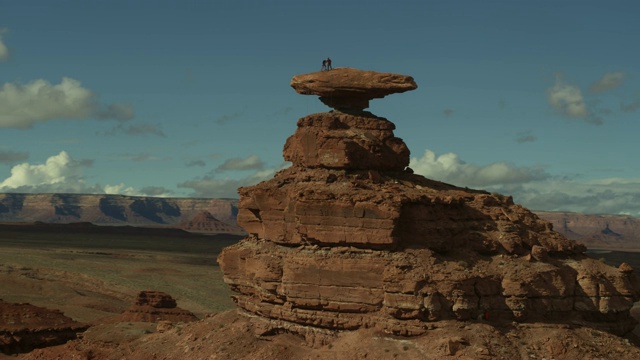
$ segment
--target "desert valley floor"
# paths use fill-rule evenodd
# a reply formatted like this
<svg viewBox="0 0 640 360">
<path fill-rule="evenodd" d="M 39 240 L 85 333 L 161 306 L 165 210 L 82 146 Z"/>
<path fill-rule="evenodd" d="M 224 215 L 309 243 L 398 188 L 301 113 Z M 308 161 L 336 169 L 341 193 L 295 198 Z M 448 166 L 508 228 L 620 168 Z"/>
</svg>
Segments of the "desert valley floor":
<svg viewBox="0 0 640 360">
<path fill-rule="evenodd" d="M 37 227 L 3 227 L 0 234 L 0 298 L 8 302 L 26 302 L 39 306 L 61 310 L 76 321 L 89 322 L 120 313 L 131 305 L 137 293 L 143 290 L 159 290 L 172 295 L 181 307 L 190 310 L 201 318 L 205 314 L 228 309 L 233 306 L 228 287 L 224 284 L 215 259 L 222 247 L 238 241 L 239 237 L 231 235 L 195 235 L 179 231 L 150 231 L 151 235 L 125 228 L 101 228 L 93 227 L 89 230 L 65 227 L 48 230 Z"/>
</svg>

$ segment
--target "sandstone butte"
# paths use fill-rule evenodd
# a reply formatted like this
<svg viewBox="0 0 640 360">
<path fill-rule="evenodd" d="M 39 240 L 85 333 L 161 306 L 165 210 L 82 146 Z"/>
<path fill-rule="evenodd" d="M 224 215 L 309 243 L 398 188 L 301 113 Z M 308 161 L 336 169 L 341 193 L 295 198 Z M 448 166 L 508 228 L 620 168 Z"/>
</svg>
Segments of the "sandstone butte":
<svg viewBox="0 0 640 360">
<path fill-rule="evenodd" d="M 316 95 L 336 110 L 306 116 L 298 120 L 297 129 L 284 146 L 284 158 L 293 165 L 279 172 L 271 179 L 250 187 L 240 188 L 238 223 L 249 235 L 242 241 L 224 249 L 218 259 L 226 282 L 235 293 L 233 297 L 241 313 L 250 318 L 259 336 L 285 332 L 303 335 L 309 344 L 322 345 L 339 332 L 369 328 L 403 336 L 419 336 L 437 328 L 440 321 L 479 321 L 495 325 L 537 323 L 593 328 L 624 336 L 638 323 L 630 315 L 630 309 L 640 298 L 640 282 L 629 265 L 613 267 L 585 255 L 585 247 L 553 231 L 551 224 L 513 202 L 512 197 L 459 187 L 414 175 L 409 168 L 409 150 L 402 140 L 394 136 L 395 124 L 363 110 L 371 99 L 416 88 L 415 82 L 408 76 L 350 69 L 335 70 L 295 76 L 290 83 L 298 93 Z"/>
</svg>

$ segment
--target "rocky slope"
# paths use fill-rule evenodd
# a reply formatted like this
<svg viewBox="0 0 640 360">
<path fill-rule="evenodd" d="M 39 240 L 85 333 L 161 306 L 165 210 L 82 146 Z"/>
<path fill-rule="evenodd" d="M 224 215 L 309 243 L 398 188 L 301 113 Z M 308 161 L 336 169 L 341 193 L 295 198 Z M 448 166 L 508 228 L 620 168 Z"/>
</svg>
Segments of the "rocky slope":
<svg viewBox="0 0 640 360">
<path fill-rule="evenodd" d="M 277 173 L 272 180 L 240 189 L 238 222 L 250 235 L 242 241 L 224 250 L 218 259 L 226 281 L 236 293 L 234 298 L 242 312 L 251 317 L 258 334 L 270 334 L 285 331 L 301 335 L 311 344 L 319 346 L 340 331 L 373 328 L 395 335 L 414 336 L 426 334 L 441 321 L 467 321 L 483 319 L 496 323 L 565 323 L 591 327 L 622 335 L 631 331 L 637 323 L 629 314 L 634 302 L 640 299 L 640 282 L 627 263 L 615 268 L 584 255 L 585 247 L 553 231 L 551 224 L 504 196 L 460 188 L 415 175 L 407 168 L 410 153 L 403 141 L 393 135 L 394 123 L 362 110 L 371 99 L 399 88 L 401 92 L 417 86 L 408 76 L 363 72 L 353 69 L 338 69 L 331 71 L 304 75 L 305 82 L 328 84 L 339 77 L 339 91 L 328 90 L 330 84 L 310 90 L 299 86 L 299 76 L 293 78 L 292 85 L 299 93 L 318 95 L 337 110 L 308 116 L 298 120 L 298 129 L 285 143 L 284 158 L 294 165 Z M 386 79 L 393 79 L 394 87 L 390 89 Z"/>
<path fill-rule="evenodd" d="M 555 230 L 559 232 L 568 238 L 579 240 L 591 249 L 605 249 L 636 250 L 640 249 L 640 219 L 634 217 L 623 215 L 607 215 L 585 214 L 566 212 L 547 212 L 537 211 L 536 214 L 540 217 L 552 223 Z"/>
<path fill-rule="evenodd" d="M 237 212 L 237 199 L 206 199 L 141 197 L 117 195 L 71 194 L 29 194 L 5 193 L 0 195 L 0 222 L 33 222 L 58 223 L 87 222 L 100 225 L 163 226 L 177 227 L 200 232 L 235 232 L 242 231 L 236 226 L 235 219 Z"/>
<path fill-rule="evenodd" d="M 89 326 L 72 320 L 56 310 L 51 310 L 25 303 L 18 304 L 5 302 L 0 299 L 0 354 L 14 354 L 28 352 L 34 349 L 61 344 L 77 338 L 77 334 L 86 330 Z"/>
</svg>

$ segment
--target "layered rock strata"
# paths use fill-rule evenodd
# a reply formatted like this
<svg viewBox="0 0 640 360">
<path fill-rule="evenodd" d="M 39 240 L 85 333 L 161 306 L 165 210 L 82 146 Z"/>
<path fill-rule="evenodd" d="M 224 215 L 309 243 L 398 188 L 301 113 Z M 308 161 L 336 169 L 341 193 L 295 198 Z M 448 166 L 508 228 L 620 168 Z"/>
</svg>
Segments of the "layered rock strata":
<svg viewBox="0 0 640 360">
<path fill-rule="evenodd" d="M 334 70 L 294 76 L 291 81 L 291 85 L 298 93 L 308 95 L 318 95 L 320 100 L 326 105 L 336 109 L 347 110 L 361 110 L 369 107 L 369 101 L 375 98 L 382 98 L 390 94 L 399 93 L 416 89 L 417 85 L 412 77 L 398 74 L 384 73 L 347 68 L 339 68 Z"/>
<path fill-rule="evenodd" d="M 0 299 L 0 353 L 9 354 L 14 354 L 28 352 L 34 349 L 63 344 L 70 340 L 76 339 L 78 334 L 85 331 L 89 325 L 76 322 L 57 310 L 52 310 L 25 303 L 18 304 L 5 302 Z"/>
<path fill-rule="evenodd" d="M 400 335 L 419 335 L 434 327 L 440 319 L 534 322 L 567 322 L 592 326 L 618 334 L 625 334 L 634 328 L 636 322 L 628 313 L 640 296 L 640 282 L 628 265 L 615 268 L 584 255 L 585 247 L 553 231 L 551 224 L 513 202 L 511 197 L 458 187 L 424 178 L 408 170 L 409 152 L 404 142 L 393 134 L 394 124 L 364 111 L 335 111 L 310 115 L 298 120 L 298 129 L 285 143 L 284 158 L 294 164 L 269 180 L 251 187 L 240 188 L 238 222 L 250 235 L 242 241 L 224 250 L 218 259 L 238 307 L 251 316 L 264 334 L 285 330 L 304 334 L 310 340 L 333 331 L 375 327 Z M 310 79 L 325 77 L 324 73 L 301 76 Z M 367 82 L 366 76 L 355 82 Z"/>
</svg>

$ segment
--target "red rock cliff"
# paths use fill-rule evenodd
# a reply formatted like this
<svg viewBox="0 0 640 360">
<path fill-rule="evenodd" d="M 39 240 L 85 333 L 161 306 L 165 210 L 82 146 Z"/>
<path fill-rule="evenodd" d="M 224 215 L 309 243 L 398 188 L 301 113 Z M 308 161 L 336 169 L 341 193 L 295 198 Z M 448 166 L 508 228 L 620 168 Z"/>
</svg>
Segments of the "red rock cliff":
<svg viewBox="0 0 640 360">
<path fill-rule="evenodd" d="M 218 259 L 227 282 L 235 292 L 234 298 L 242 312 L 250 314 L 263 334 L 285 330 L 304 334 L 310 342 L 333 331 L 373 327 L 401 335 L 424 334 L 436 321 L 449 319 L 468 320 L 488 315 L 491 321 L 539 321 L 571 323 L 591 326 L 622 334 L 631 331 L 636 323 L 628 312 L 640 295 L 640 283 L 629 267 L 614 268 L 584 255 L 585 247 L 553 231 L 550 224 L 505 196 L 457 187 L 415 175 L 408 168 L 409 152 L 404 142 L 393 134 L 394 124 L 362 110 L 370 99 L 416 87 L 413 79 L 406 76 L 365 72 L 353 69 L 336 70 L 293 77 L 292 85 L 298 92 L 334 98 L 324 103 L 339 110 L 306 116 L 298 121 L 298 129 L 285 143 L 284 158 L 294 165 L 276 174 L 273 179 L 240 190 L 238 222 L 250 235 L 238 244 L 225 249 Z M 300 77 L 310 84 L 322 83 L 322 88 L 300 87 Z M 395 91 L 379 79 L 393 79 Z"/>
</svg>

